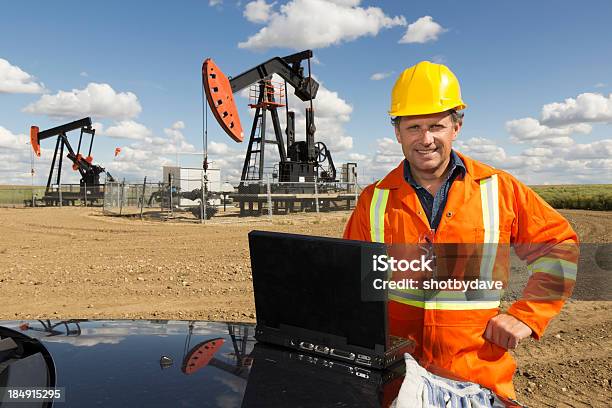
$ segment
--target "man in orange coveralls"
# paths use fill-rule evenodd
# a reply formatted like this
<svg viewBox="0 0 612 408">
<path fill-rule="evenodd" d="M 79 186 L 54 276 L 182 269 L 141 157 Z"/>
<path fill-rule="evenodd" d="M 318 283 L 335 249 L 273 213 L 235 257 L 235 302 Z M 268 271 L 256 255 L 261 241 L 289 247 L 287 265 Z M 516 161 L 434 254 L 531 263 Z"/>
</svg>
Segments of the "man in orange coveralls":
<svg viewBox="0 0 612 408">
<path fill-rule="evenodd" d="M 364 189 L 344 231 L 344 238 L 392 244 L 430 242 L 436 243 L 481 244 L 485 253 L 492 244 L 512 244 L 518 256 L 527 262 L 530 276 L 521 298 L 501 314 L 499 297 L 476 300 L 468 295 L 462 300 L 441 290 L 433 297 L 424 295 L 425 290 L 389 290 L 389 325 L 391 334 L 412 339 L 416 344 L 414 356 L 422 366 L 441 367 L 460 377 L 487 387 L 504 397 L 516 398 L 512 380 L 516 365 L 508 350 L 516 348 L 520 341 L 530 336 L 539 339 L 551 319 L 559 312 L 575 285 L 578 237 L 567 221 L 529 188 L 507 173 L 472 159 L 451 148 L 462 126 L 464 104 L 457 78 L 446 66 L 424 61 L 407 69 L 399 76 L 393 89 L 390 113 L 397 140 L 401 145 L 405 159 L 384 178 Z M 479 274 L 492 276 L 495 265 L 483 261 Z"/>
</svg>

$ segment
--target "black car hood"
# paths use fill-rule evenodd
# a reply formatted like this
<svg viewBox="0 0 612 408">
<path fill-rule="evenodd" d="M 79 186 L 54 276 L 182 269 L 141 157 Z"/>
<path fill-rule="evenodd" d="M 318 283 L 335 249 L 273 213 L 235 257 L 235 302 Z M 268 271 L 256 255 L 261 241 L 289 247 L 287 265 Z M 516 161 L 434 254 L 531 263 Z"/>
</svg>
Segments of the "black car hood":
<svg viewBox="0 0 612 408">
<path fill-rule="evenodd" d="M 55 368 L 57 387 L 64 387 L 66 403 L 57 405 L 80 407 L 104 406 L 133 407 L 145 406 L 186 407 L 202 407 L 208 406 L 233 407 L 240 406 L 246 386 L 250 362 L 248 357 L 253 347 L 254 325 L 210 322 L 163 321 L 73 321 L 61 323 L 56 321 L 1 322 L 0 325 L 37 339 L 42 343 L 52 357 Z M 212 339 L 222 339 L 220 347 L 207 365 L 196 370 L 186 370 L 185 364 L 199 344 Z"/>
</svg>

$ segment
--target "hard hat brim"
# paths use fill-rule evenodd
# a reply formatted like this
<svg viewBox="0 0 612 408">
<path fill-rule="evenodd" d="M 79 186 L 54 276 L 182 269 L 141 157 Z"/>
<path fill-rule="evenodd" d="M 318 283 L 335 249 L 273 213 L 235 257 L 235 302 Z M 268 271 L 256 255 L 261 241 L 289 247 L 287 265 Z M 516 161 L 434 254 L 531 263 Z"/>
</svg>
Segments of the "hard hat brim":
<svg viewBox="0 0 612 408">
<path fill-rule="evenodd" d="M 454 110 L 458 111 L 463 110 L 467 108 L 466 104 L 463 103 L 455 106 L 449 105 L 451 106 L 437 107 L 436 108 L 429 106 L 412 106 L 408 108 L 400 110 L 393 110 L 387 111 L 391 117 L 408 116 L 414 116 L 431 114 L 445 112 L 450 110 Z"/>
</svg>

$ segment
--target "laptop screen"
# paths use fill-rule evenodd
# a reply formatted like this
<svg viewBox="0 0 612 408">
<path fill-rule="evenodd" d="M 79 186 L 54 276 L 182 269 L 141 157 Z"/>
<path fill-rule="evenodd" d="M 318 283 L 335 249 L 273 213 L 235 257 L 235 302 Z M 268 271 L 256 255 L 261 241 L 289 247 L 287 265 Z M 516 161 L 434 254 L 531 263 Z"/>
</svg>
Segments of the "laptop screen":
<svg viewBox="0 0 612 408">
<path fill-rule="evenodd" d="M 361 269 L 370 267 L 373 255 L 386 253 L 383 244 L 271 232 L 253 231 L 248 235 L 258 324 L 273 328 L 288 325 L 346 338 L 347 344 L 371 348 L 386 344 L 387 325 L 386 302 L 362 302 L 361 297 Z"/>
</svg>

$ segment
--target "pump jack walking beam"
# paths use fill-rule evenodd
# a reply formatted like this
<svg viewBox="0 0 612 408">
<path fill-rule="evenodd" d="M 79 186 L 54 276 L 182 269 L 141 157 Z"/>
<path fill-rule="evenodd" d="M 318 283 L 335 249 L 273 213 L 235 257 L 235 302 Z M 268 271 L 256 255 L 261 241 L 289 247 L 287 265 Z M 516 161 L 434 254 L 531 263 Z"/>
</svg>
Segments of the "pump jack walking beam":
<svg viewBox="0 0 612 408">
<path fill-rule="evenodd" d="M 205 60 L 202 67 L 202 77 L 207 99 L 214 116 L 227 134 L 237 142 L 242 142 L 244 137 L 242 128 L 233 96 L 237 92 L 257 82 L 271 78 L 273 74 L 277 74 L 287 81 L 295 90 L 295 95 L 303 101 L 308 101 L 315 98 L 320 84 L 310 76 L 305 77 L 300 62 L 312 57 L 312 50 L 307 50 L 284 57 L 275 57 L 236 76 L 228 79 L 210 57 Z"/>
</svg>

